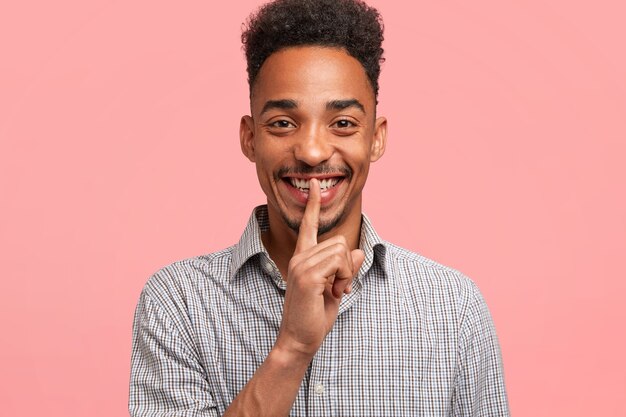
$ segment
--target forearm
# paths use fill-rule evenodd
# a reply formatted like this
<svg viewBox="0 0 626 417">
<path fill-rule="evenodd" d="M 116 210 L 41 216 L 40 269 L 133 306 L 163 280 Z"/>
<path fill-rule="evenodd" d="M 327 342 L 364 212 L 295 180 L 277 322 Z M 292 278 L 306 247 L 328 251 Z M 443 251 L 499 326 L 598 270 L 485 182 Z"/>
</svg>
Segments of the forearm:
<svg viewBox="0 0 626 417">
<path fill-rule="evenodd" d="M 298 392 L 311 358 L 303 355 L 293 355 L 274 347 L 263 364 L 257 370 L 226 411 L 223 417 L 236 416 L 288 416 Z"/>
</svg>

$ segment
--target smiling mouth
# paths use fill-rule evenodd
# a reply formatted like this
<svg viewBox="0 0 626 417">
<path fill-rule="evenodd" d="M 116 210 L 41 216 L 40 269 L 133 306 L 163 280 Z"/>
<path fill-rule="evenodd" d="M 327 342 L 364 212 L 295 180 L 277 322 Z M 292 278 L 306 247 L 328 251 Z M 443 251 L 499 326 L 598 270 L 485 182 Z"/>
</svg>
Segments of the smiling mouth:
<svg viewBox="0 0 626 417">
<path fill-rule="evenodd" d="M 310 179 L 290 177 L 285 178 L 290 185 L 304 193 L 308 193 L 310 186 Z M 344 177 L 337 176 L 339 177 L 333 177 L 321 179 L 318 179 L 320 186 L 321 193 L 322 192 L 326 191 L 336 186 Z"/>
</svg>

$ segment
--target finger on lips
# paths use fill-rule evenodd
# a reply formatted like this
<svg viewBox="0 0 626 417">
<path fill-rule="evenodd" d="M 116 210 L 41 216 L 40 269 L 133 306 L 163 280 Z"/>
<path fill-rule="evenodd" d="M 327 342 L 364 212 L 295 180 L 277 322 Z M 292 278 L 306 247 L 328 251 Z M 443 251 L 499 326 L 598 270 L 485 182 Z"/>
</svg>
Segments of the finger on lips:
<svg viewBox="0 0 626 417">
<path fill-rule="evenodd" d="M 299 233 L 296 245 L 296 253 L 306 250 L 317 245 L 317 239 L 319 215 L 321 200 L 321 192 L 318 179 L 312 178 L 309 185 L 309 194 L 302 221 L 300 226 Z"/>
<path fill-rule="evenodd" d="M 336 298 L 340 298 L 342 294 L 350 292 L 352 285 L 352 280 L 357 271 L 353 269 L 355 267 L 350 250 L 344 237 L 338 236 L 326 240 L 318 244 L 317 238 L 321 200 L 321 191 L 318 179 L 311 178 L 309 188 L 309 193 L 296 244 L 294 259 L 307 257 L 301 261 L 305 264 L 299 265 L 312 273 L 325 278 L 330 289 L 330 293 Z"/>
</svg>

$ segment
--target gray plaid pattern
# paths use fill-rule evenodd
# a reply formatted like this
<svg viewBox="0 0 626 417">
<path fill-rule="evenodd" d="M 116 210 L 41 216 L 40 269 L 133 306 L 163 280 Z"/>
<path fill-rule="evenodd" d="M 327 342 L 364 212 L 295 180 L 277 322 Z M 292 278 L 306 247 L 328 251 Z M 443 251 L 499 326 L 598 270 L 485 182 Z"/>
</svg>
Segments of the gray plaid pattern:
<svg viewBox="0 0 626 417">
<path fill-rule="evenodd" d="M 353 286 L 353 291 L 342 299 L 338 319 L 311 363 L 303 381 L 291 412 L 292 416 L 509 416 L 498 341 L 489 311 L 476 285 L 457 271 L 379 239 L 367 217 L 363 217 L 360 243 L 366 257 Z M 256 208 L 238 244 L 219 252 L 178 262 L 161 269 L 150 278 L 140 296 L 134 321 L 129 407 L 131 416 L 220 416 L 267 356 L 276 338 L 281 319 L 285 287 L 277 268 L 262 245 L 260 233 L 268 228 L 267 207 Z"/>
</svg>

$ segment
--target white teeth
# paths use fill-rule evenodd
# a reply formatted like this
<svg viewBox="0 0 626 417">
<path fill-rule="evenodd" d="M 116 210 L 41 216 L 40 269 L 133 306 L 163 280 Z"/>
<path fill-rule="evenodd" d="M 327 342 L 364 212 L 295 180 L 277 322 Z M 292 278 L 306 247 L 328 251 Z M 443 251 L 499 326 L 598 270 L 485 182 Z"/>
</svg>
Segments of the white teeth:
<svg viewBox="0 0 626 417">
<path fill-rule="evenodd" d="M 321 190 L 324 190 L 330 188 L 335 185 L 338 181 L 338 179 L 334 178 L 328 178 L 330 179 L 325 179 L 320 181 L 320 186 Z"/>
<path fill-rule="evenodd" d="M 295 187 L 299 189 L 304 191 L 308 191 L 310 187 L 310 181 L 305 179 L 290 178 L 290 183 Z M 321 191 L 325 191 L 327 189 L 332 187 L 338 183 L 339 179 L 335 178 L 330 178 L 326 179 L 319 180 L 320 186 Z"/>
<path fill-rule="evenodd" d="M 292 177 L 291 181 L 293 185 L 297 188 L 302 189 L 306 189 L 307 191 L 310 187 L 310 183 L 308 180 L 293 178 Z"/>
</svg>

